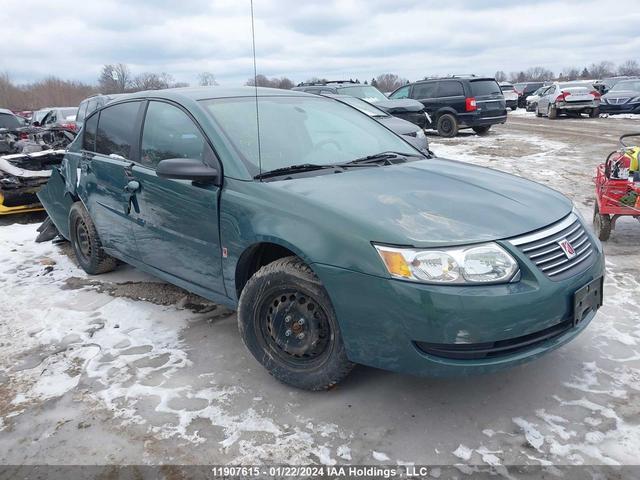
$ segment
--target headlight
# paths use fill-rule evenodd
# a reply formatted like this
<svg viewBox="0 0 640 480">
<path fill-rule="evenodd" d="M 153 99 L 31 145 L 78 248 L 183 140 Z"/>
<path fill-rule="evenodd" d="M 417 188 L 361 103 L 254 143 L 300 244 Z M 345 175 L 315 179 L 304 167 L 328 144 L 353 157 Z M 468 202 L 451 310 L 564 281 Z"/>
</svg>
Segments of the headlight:
<svg viewBox="0 0 640 480">
<path fill-rule="evenodd" d="M 494 242 L 466 247 L 430 249 L 426 250 L 390 247 L 379 245 L 374 245 L 388 271 L 393 277 L 425 283 L 447 284 L 505 283 L 512 280 L 518 271 L 518 265 L 514 258 L 505 250 Z"/>
</svg>

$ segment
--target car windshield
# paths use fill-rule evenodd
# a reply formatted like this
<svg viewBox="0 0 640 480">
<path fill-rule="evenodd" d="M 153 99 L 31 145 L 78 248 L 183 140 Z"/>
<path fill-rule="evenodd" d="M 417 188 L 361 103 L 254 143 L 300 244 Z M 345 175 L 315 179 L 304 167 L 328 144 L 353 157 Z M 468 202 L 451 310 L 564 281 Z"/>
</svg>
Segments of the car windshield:
<svg viewBox="0 0 640 480">
<path fill-rule="evenodd" d="M 21 127 L 22 125 L 18 118 L 15 116 L 10 114 L 0 113 L 0 128 L 8 129 L 12 129 Z"/>
<path fill-rule="evenodd" d="M 347 106 L 328 98 L 305 96 L 265 96 L 259 98 L 259 118 L 261 171 L 265 172 L 280 168 L 303 164 L 328 165 L 347 162 L 370 155 L 392 151 L 416 156 L 416 150 L 376 121 Z M 258 142 L 255 97 L 234 97 L 200 101 L 223 134 L 226 143 L 247 165 L 252 175 L 260 173 L 258 157 Z"/>
<path fill-rule="evenodd" d="M 614 85 L 610 90 L 610 92 L 619 91 L 635 91 L 640 92 L 640 80 L 636 81 L 628 81 L 620 82 Z"/>
<path fill-rule="evenodd" d="M 344 94 L 362 99 L 368 102 L 373 103 L 380 101 L 388 100 L 388 97 L 387 97 L 375 87 L 363 85 L 359 85 L 357 86 L 353 86 L 343 87 L 339 89 L 339 93 Z"/>
<path fill-rule="evenodd" d="M 470 82 L 472 92 L 474 96 L 497 94 L 501 93 L 500 87 L 495 80 L 477 80 Z"/>
<path fill-rule="evenodd" d="M 339 101 L 347 104 L 372 117 L 388 117 L 388 114 L 367 102 L 359 98 L 344 95 L 346 96 L 333 97 L 331 98 L 335 98 Z"/>
</svg>

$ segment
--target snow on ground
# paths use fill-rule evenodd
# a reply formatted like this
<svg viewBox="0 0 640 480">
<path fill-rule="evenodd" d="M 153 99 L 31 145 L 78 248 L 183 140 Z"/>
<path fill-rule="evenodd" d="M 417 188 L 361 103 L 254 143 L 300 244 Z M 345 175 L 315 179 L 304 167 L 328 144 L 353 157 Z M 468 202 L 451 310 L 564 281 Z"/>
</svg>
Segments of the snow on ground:
<svg viewBox="0 0 640 480">
<path fill-rule="evenodd" d="M 219 381 L 214 371 L 203 374 L 198 385 L 176 381 L 179 374 L 194 366 L 180 332 L 192 322 L 213 321 L 215 316 L 194 314 L 188 310 L 96 293 L 91 286 L 77 290 L 69 288 L 66 282 L 70 277 L 83 279 L 87 277 L 58 247 L 49 243 L 37 244 L 33 241 L 35 226 L 14 224 L 0 227 L 0 303 L 3 307 L 3 320 L 0 324 L 0 377 L 3 383 L 0 404 L 0 432 L 11 429 L 11 424 L 27 413 L 30 407 L 57 399 L 70 392 L 80 390 L 82 401 L 95 408 L 106 409 L 119 427 L 142 426 L 144 432 L 158 439 L 178 438 L 192 444 L 204 443 L 209 439 L 192 425 L 204 421 L 220 429 L 219 439 L 209 447 L 232 453 L 229 459 L 234 463 L 255 463 L 266 461 L 308 464 L 311 460 L 333 465 L 336 452 L 316 442 L 310 432 L 321 431 L 324 438 L 340 438 L 342 445 L 338 455 L 349 457 L 348 437 L 335 424 L 301 419 L 299 425 L 279 425 L 259 407 L 249 405 L 238 413 L 231 412 L 230 405 L 241 403 L 246 390 L 239 385 Z M 110 274 L 112 280 L 121 282 L 130 280 L 126 275 Z M 256 435 L 269 437 L 269 444 L 259 445 L 255 439 Z"/>
</svg>

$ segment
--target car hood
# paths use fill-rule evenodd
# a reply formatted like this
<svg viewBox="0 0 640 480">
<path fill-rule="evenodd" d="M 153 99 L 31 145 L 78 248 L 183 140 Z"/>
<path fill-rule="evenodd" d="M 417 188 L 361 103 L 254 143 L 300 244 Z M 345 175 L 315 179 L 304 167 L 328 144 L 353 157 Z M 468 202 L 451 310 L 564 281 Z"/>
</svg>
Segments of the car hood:
<svg viewBox="0 0 640 480">
<path fill-rule="evenodd" d="M 380 108 L 388 113 L 392 114 L 396 113 L 419 112 L 424 110 L 424 105 L 416 100 L 410 99 L 391 99 L 387 100 L 383 100 L 377 101 L 373 103 L 376 107 Z"/>
<path fill-rule="evenodd" d="M 568 215 L 572 209 L 572 203 L 560 193 L 539 184 L 514 176 L 485 168 L 445 159 L 427 159 L 390 166 L 352 169 L 344 173 L 322 175 L 271 182 L 272 186 L 283 189 L 282 196 L 293 195 L 292 204 L 312 203 L 313 207 L 307 212 L 313 212 L 315 208 L 324 208 L 337 221 L 342 220 L 345 235 L 361 235 L 374 242 L 421 247 L 468 244 L 514 237 L 546 226 Z"/>
<path fill-rule="evenodd" d="M 406 135 L 420 130 L 420 127 L 410 122 L 397 117 L 391 116 L 386 117 L 374 118 L 377 120 L 395 133 L 401 135 Z"/>
</svg>

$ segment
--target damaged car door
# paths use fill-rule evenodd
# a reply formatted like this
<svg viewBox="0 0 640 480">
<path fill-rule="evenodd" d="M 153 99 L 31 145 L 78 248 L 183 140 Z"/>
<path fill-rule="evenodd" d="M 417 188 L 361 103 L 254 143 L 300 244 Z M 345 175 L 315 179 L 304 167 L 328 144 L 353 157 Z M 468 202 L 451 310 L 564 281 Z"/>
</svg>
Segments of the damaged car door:
<svg viewBox="0 0 640 480">
<path fill-rule="evenodd" d="M 164 178 L 157 175 L 156 171 L 159 163 L 163 160 L 191 162 L 198 161 L 222 171 L 211 147 L 197 124 L 180 106 L 164 101 L 151 100 L 148 104 L 142 132 L 139 158 L 132 170 L 133 178 L 139 185 L 139 191 L 136 195 L 137 209 L 131 214 L 135 221 L 135 236 L 140 247 L 140 258 L 144 263 L 180 279 L 218 293 L 225 293 L 221 270 L 221 250 L 219 236 L 218 209 L 220 188 L 216 183 Z"/>
<path fill-rule="evenodd" d="M 132 228 L 132 219 L 130 215 L 135 199 L 135 192 L 131 191 L 132 180 L 130 171 L 139 140 L 138 131 L 142 101 L 129 101 L 110 106 L 89 117 L 85 124 L 85 130 L 81 154 L 78 187 L 78 194 L 89 212 L 99 234 L 103 245 L 108 248 L 116 248 L 121 254 L 134 258 L 138 256 Z"/>
</svg>

